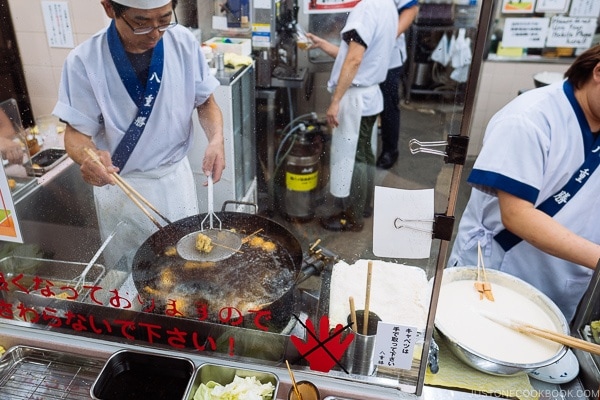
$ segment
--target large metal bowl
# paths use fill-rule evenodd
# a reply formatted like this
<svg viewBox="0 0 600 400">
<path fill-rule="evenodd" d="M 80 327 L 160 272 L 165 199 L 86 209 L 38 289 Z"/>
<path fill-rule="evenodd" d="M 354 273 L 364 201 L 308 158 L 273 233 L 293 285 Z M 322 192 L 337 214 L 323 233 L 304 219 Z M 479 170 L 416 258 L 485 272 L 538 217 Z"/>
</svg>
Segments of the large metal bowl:
<svg viewBox="0 0 600 400">
<path fill-rule="evenodd" d="M 567 350 L 565 346 L 559 346 L 557 351 L 552 357 L 535 363 L 521 364 L 502 361 L 490 357 L 473 350 L 459 341 L 453 336 L 451 327 L 443 326 L 436 315 L 435 326 L 439 334 L 446 339 L 449 347 L 453 354 L 468 365 L 478 370 L 489 374 L 506 376 L 534 370 L 551 364 L 563 357 Z M 555 326 L 557 332 L 570 334 L 568 323 L 559 308 L 545 295 L 534 287 L 520 279 L 508 274 L 494 270 L 486 269 L 487 278 L 493 289 L 494 284 L 501 285 L 521 295 L 525 296 L 547 313 Z M 477 269 L 473 267 L 452 267 L 444 270 L 442 282 L 440 291 L 443 291 L 444 285 L 460 280 L 477 280 Z M 476 331 L 477 327 L 472 327 Z"/>
</svg>

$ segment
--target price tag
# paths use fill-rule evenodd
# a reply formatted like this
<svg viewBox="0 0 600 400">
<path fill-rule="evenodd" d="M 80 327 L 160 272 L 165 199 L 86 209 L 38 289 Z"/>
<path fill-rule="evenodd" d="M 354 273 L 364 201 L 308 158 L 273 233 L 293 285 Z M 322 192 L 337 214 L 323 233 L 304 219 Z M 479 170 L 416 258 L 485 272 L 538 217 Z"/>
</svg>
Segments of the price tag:
<svg viewBox="0 0 600 400">
<path fill-rule="evenodd" d="M 417 337 L 417 329 L 413 327 L 381 322 L 379 321 L 375 340 L 374 359 L 375 365 L 389 368 L 400 369 L 411 369 L 415 342 Z"/>
</svg>

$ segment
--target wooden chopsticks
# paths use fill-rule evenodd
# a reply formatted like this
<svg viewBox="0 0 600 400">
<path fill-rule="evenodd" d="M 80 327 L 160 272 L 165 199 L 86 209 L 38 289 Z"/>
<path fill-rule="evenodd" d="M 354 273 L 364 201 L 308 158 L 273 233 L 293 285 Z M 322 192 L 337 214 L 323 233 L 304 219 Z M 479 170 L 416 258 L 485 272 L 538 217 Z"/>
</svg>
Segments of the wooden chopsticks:
<svg viewBox="0 0 600 400">
<path fill-rule="evenodd" d="M 286 359 L 286 364 L 291 380 L 293 389 L 296 396 L 297 400 L 302 400 L 302 397 L 297 385 L 294 375 L 291 369 L 288 361 Z"/>
<path fill-rule="evenodd" d="M 349 297 L 350 313 L 352 325 L 351 330 L 358 332 L 357 318 L 355 304 L 353 295 Z"/>
<path fill-rule="evenodd" d="M 477 274 L 477 279 L 474 285 L 476 289 L 480 295 L 480 300 L 483 300 L 484 296 L 488 301 L 494 301 L 491 284 L 488 282 L 484 264 L 483 257 L 480 244 L 478 240 L 478 251 Z"/>
<path fill-rule="evenodd" d="M 499 324 L 524 334 L 536 336 L 548 340 L 573 348 L 579 349 L 593 354 L 600 355 L 600 345 L 588 342 L 584 340 L 560 333 L 541 328 L 535 326 L 510 319 L 503 319 L 487 313 L 479 312 L 485 317 Z"/>
<path fill-rule="evenodd" d="M 244 244 L 250 241 L 252 238 L 263 230 L 263 228 L 261 228 L 256 231 L 248 235 L 243 238 L 242 239 L 242 244 Z"/>
<path fill-rule="evenodd" d="M 125 181 L 121 176 L 114 172 L 109 174 L 111 174 L 115 180 L 115 182 L 124 192 L 159 229 L 163 227 L 153 215 L 149 213 L 144 204 L 148 207 L 164 220 L 168 224 L 172 223 L 164 216 L 145 198 Z M 97 154 L 89 148 L 84 148 L 85 152 L 89 155 L 93 162 L 103 165 Z"/>
<path fill-rule="evenodd" d="M 515 329 L 523 333 L 537 336 L 572 348 L 580 349 L 593 354 L 600 355 L 600 345 L 592 343 L 567 335 L 547 330 L 527 324 L 517 324 Z"/>
<path fill-rule="evenodd" d="M 372 261 L 368 261 L 367 280 L 366 284 L 365 305 L 363 313 L 364 313 L 363 318 L 363 330 L 362 334 L 367 336 L 368 332 L 370 305 L 371 289 L 372 281 L 373 265 Z"/>
</svg>

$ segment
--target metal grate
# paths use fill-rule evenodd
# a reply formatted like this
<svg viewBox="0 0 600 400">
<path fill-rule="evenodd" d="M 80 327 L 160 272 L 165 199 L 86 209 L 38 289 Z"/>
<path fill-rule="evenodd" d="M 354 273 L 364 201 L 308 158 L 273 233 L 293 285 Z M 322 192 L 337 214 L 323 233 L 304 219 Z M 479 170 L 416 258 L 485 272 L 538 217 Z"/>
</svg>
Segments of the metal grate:
<svg viewBox="0 0 600 400">
<path fill-rule="evenodd" d="M 60 399 L 69 400 L 90 399 L 90 389 L 100 372 L 104 363 L 102 360 L 89 359 L 75 355 L 28 347 L 18 346 L 9 350 L 2 359 L 0 367 L 0 400 L 49 400 Z"/>
</svg>

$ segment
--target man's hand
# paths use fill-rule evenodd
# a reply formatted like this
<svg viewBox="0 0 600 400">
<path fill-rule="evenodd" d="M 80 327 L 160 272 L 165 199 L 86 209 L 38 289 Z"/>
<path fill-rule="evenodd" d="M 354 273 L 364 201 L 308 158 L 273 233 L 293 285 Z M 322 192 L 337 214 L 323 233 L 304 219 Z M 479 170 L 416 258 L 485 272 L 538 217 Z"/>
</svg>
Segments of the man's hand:
<svg viewBox="0 0 600 400">
<path fill-rule="evenodd" d="M 339 109 L 339 105 L 340 107 L 339 101 L 337 101 L 333 100 L 330 104 L 329 108 L 327 110 L 327 121 L 329 125 L 334 127 L 338 127 L 339 123 L 338 117 Z"/>
</svg>

